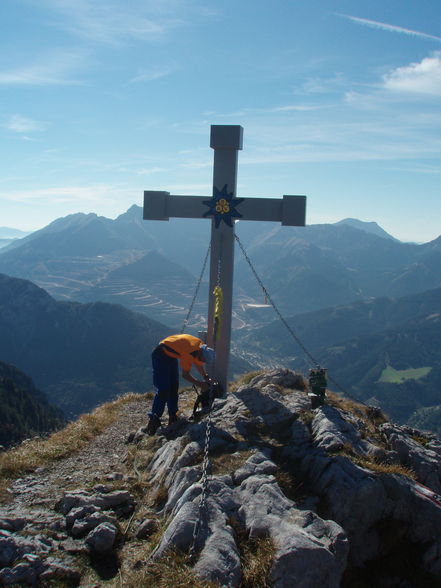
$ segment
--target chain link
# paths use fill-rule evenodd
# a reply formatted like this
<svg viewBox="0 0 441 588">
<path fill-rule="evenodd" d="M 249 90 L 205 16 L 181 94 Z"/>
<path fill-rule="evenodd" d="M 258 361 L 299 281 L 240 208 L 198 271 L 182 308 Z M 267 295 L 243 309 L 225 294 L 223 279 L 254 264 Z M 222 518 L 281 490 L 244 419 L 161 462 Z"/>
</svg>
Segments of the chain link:
<svg viewBox="0 0 441 588">
<path fill-rule="evenodd" d="M 203 277 L 211 248 L 211 242 L 207 249 L 201 272 L 199 277 L 191 303 L 185 319 L 182 326 L 180 333 L 183 334 L 186 329 L 196 300 Z"/>
</svg>

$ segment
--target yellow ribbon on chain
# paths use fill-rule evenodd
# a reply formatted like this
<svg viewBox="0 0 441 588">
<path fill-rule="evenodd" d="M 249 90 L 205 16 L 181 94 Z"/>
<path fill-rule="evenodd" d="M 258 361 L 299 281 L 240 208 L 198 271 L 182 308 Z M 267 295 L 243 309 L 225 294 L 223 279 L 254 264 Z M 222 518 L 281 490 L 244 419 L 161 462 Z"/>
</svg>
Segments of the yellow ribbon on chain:
<svg viewBox="0 0 441 588">
<path fill-rule="evenodd" d="M 213 293 L 215 297 L 214 312 L 214 331 L 215 339 L 219 339 L 220 335 L 221 324 L 222 318 L 223 292 L 221 287 L 217 285 L 214 289 Z"/>
</svg>

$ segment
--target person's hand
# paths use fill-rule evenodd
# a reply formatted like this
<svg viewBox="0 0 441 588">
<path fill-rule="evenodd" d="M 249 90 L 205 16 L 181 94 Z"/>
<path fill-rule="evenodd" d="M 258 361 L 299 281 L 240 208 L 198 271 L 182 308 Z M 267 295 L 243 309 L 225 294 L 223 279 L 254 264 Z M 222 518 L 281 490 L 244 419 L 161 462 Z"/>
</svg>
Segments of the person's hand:
<svg viewBox="0 0 441 588">
<path fill-rule="evenodd" d="M 200 388 L 202 393 L 206 392 L 210 387 L 210 381 L 205 381 L 200 383 Z"/>
</svg>

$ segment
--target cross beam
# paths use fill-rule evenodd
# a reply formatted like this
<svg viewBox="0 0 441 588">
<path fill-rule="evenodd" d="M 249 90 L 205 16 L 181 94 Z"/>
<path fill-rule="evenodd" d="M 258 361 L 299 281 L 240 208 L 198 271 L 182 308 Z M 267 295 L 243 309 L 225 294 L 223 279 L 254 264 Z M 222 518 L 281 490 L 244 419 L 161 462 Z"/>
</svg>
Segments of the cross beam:
<svg viewBox="0 0 441 588">
<path fill-rule="evenodd" d="M 306 196 L 284 195 L 282 199 L 266 198 L 236 198 L 238 151 L 242 149 L 243 130 L 241 126 L 231 125 L 211 125 L 210 145 L 214 150 L 213 185 L 213 196 L 209 199 L 199 196 L 172 195 L 163 191 L 144 191 L 144 220 L 168 220 L 172 217 L 181 218 L 212 218 L 208 323 L 208 345 L 216 348 L 216 358 L 214 370 L 210 375 L 220 382 L 226 393 L 228 384 L 228 371 L 231 331 L 233 276 L 234 248 L 234 220 L 274 221 L 289 226 L 305 226 Z M 214 327 L 215 302 L 213 291 L 218 282 L 222 289 L 223 297 L 222 320 L 218 338 L 215 340 Z"/>
</svg>

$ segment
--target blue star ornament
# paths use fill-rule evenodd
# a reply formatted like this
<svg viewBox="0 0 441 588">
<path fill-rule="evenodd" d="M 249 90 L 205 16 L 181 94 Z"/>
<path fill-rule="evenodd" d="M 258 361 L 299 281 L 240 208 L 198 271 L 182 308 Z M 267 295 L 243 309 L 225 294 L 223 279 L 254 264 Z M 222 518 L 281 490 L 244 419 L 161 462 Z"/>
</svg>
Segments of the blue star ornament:
<svg viewBox="0 0 441 588">
<path fill-rule="evenodd" d="M 214 196 L 210 199 L 202 203 L 210 208 L 203 215 L 204 218 L 211 215 L 214 216 L 215 223 L 215 227 L 218 228 L 222 219 L 228 226 L 233 227 L 233 218 L 242 218 L 243 215 L 236 210 L 236 206 L 243 202 L 244 198 L 233 198 L 233 193 L 228 193 L 227 185 L 226 183 L 220 192 L 215 186 L 214 189 Z"/>
</svg>

